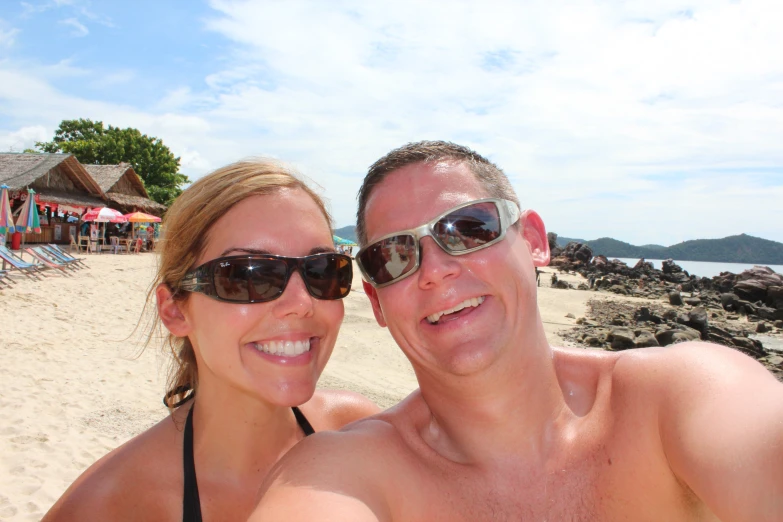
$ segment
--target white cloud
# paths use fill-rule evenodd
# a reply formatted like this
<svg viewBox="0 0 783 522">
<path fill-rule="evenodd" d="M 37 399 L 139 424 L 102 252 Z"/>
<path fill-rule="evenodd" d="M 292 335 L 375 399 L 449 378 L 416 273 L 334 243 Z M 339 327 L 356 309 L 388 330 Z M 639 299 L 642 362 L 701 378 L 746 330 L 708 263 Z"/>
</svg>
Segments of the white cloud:
<svg viewBox="0 0 783 522">
<path fill-rule="evenodd" d="M 89 35 L 89 29 L 75 18 L 68 18 L 59 21 L 59 23 L 73 28 L 71 36 L 79 37 L 83 37 Z"/>
<path fill-rule="evenodd" d="M 42 126 L 30 126 L 21 128 L 15 131 L 11 131 L 0 129 L 0 151 L 21 152 L 28 148 L 34 148 L 37 141 L 47 141 L 51 139 L 52 133 Z"/>
<path fill-rule="evenodd" d="M 161 137 L 182 160 L 183 171 L 192 178 L 242 157 L 265 154 L 289 161 L 327 190 L 338 225 L 353 223 L 357 188 L 368 165 L 393 147 L 418 139 L 448 139 L 474 147 L 507 170 L 523 202 L 539 210 L 552 230 L 571 237 L 611 236 L 631 242 L 668 244 L 696 237 L 718 237 L 743 232 L 783 241 L 780 204 L 783 188 L 783 66 L 778 54 L 783 45 L 783 10 L 775 0 L 663 0 L 656 2 L 602 2 L 579 0 L 567 3 L 494 1 L 481 3 L 397 1 L 393 8 L 370 2 L 255 2 L 216 0 L 207 27 L 230 41 L 224 67 L 205 76 L 203 85 L 174 84 L 143 111 L 122 103 L 101 102 L 64 94 L 53 85 L 55 75 L 84 73 L 70 61 L 46 69 L 0 63 L 0 97 L 14 121 L 37 123 L 53 128 L 64 118 L 89 117 Z M 116 78 L 129 73 L 120 66 Z"/>
</svg>

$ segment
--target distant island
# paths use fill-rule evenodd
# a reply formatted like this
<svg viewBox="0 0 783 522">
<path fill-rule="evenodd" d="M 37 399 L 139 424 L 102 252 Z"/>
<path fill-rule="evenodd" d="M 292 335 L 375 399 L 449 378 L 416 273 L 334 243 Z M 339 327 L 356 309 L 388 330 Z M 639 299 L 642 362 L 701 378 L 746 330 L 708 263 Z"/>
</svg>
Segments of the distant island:
<svg viewBox="0 0 783 522">
<path fill-rule="evenodd" d="M 783 265 L 783 243 L 755 237 L 745 234 L 741 234 L 720 239 L 703 239 L 687 241 L 667 247 L 660 245 L 651 245 L 637 246 L 611 238 L 601 238 L 593 240 L 584 240 L 558 236 L 557 245 L 563 247 L 569 242 L 574 241 L 588 244 L 595 254 L 613 258 L 673 259 L 683 261 L 696 261 Z"/>
<path fill-rule="evenodd" d="M 563 247 L 570 241 L 589 244 L 595 255 L 602 255 L 613 258 L 673 259 L 683 261 L 697 261 L 783 265 L 783 243 L 755 237 L 745 234 L 741 234 L 720 239 L 703 239 L 687 241 L 670 246 L 656 245 L 652 244 L 637 246 L 611 238 L 601 238 L 593 240 L 585 240 L 558 236 L 557 245 Z M 335 230 L 334 234 L 345 239 L 356 241 L 355 226 L 347 226 Z"/>
</svg>

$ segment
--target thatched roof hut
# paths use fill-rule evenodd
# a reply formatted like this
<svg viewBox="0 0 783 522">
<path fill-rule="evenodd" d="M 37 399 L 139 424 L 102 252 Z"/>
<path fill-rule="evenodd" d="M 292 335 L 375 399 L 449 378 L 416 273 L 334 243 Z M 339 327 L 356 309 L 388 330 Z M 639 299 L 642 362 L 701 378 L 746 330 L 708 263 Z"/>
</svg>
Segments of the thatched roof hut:
<svg viewBox="0 0 783 522">
<path fill-rule="evenodd" d="M 36 198 L 39 203 L 53 203 L 78 207 L 86 207 L 103 206 L 105 194 L 98 184 L 72 154 L 24 153 L 0 153 L 0 184 L 4 183 L 9 186 L 12 198 L 32 187 L 36 192 Z"/>
<path fill-rule="evenodd" d="M 105 194 L 107 200 L 124 213 L 132 212 L 137 210 L 159 216 L 165 211 L 167 207 L 150 199 L 142 181 L 131 165 L 121 162 L 119 165 L 84 165 L 84 167 L 97 183 Z"/>
</svg>

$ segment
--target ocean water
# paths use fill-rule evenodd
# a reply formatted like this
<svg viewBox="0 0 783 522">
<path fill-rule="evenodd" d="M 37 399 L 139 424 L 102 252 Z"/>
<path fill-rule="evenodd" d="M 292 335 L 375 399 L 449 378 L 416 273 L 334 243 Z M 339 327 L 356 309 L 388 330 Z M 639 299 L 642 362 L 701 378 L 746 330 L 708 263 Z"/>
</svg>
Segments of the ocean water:
<svg viewBox="0 0 783 522">
<path fill-rule="evenodd" d="M 722 272 L 730 272 L 738 274 L 756 265 L 752 264 L 688 261 L 683 261 L 675 260 L 675 262 L 691 275 L 697 275 L 701 277 L 713 277 L 718 275 Z M 616 258 L 632 267 L 640 260 L 637 258 Z M 779 274 L 783 274 L 783 265 L 760 265 L 767 266 Z M 650 259 L 645 259 L 645 261 L 652 262 L 655 269 L 661 269 L 662 264 L 662 260 Z"/>
</svg>

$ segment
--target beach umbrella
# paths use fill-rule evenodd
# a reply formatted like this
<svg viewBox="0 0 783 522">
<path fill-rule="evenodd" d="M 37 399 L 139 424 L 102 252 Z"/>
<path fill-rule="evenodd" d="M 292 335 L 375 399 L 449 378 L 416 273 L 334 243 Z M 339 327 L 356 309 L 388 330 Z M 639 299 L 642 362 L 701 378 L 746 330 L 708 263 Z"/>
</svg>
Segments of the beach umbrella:
<svg viewBox="0 0 783 522">
<path fill-rule="evenodd" d="M 134 213 L 125 214 L 124 216 L 128 222 L 137 223 L 142 223 L 159 222 L 163 221 L 159 217 L 141 212 L 132 212 Z"/>
<path fill-rule="evenodd" d="M 128 221 L 119 211 L 106 207 L 96 208 L 89 209 L 82 217 L 82 221 L 90 221 L 104 223 L 108 222 L 115 223 L 123 223 Z"/>
<path fill-rule="evenodd" d="M 354 246 L 356 245 L 356 243 L 352 241 L 342 238 L 338 237 L 340 236 L 333 235 L 333 241 L 335 245 Z"/>
<path fill-rule="evenodd" d="M 15 230 L 13 219 L 11 212 L 10 203 L 8 192 L 9 187 L 4 184 L 0 186 L 0 234 L 13 233 Z"/>
<path fill-rule="evenodd" d="M 37 206 L 35 203 L 34 197 L 35 191 L 32 189 L 28 189 L 28 197 L 23 204 L 16 222 L 16 230 L 23 233 L 31 232 L 40 234 L 41 230 Z"/>
<path fill-rule="evenodd" d="M 22 232 L 22 245 L 20 251 L 23 253 L 26 233 L 30 232 L 35 233 L 40 233 L 41 229 L 37 206 L 34 199 L 35 191 L 32 189 L 28 189 L 28 196 L 21 208 L 15 226 L 16 232 Z"/>
</svg>

